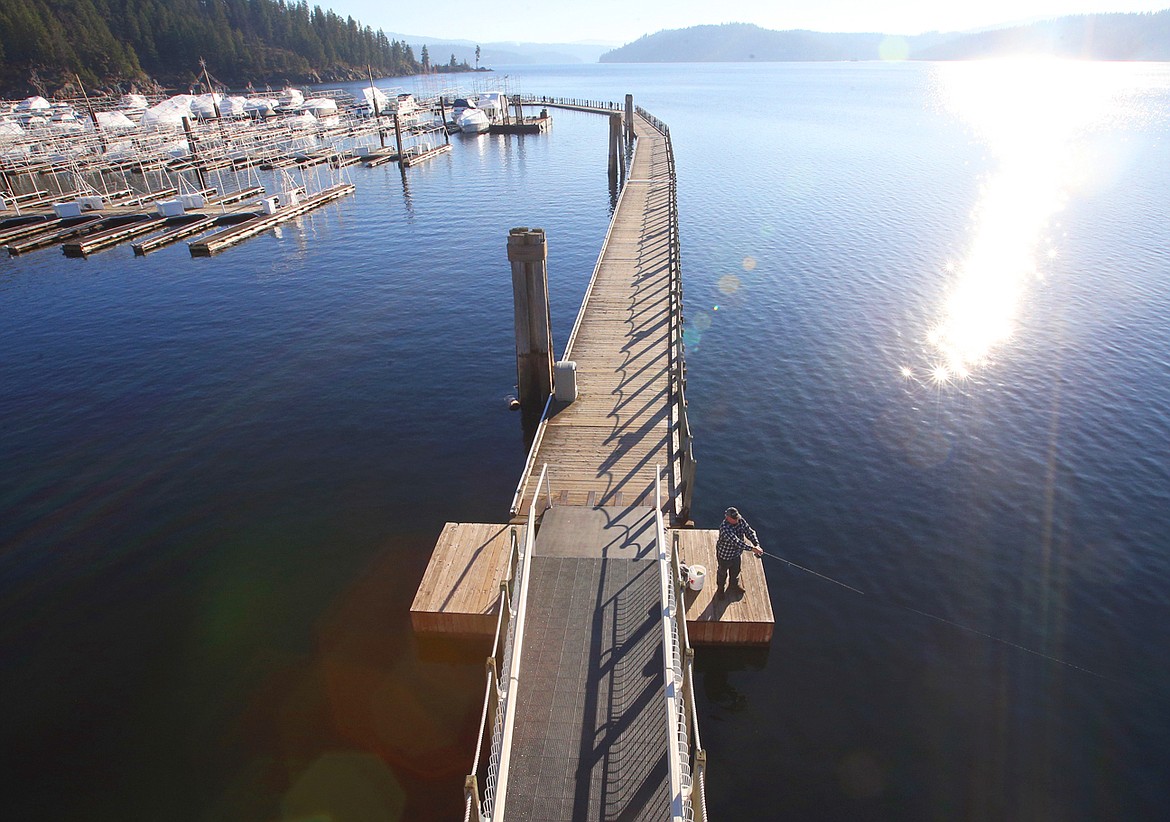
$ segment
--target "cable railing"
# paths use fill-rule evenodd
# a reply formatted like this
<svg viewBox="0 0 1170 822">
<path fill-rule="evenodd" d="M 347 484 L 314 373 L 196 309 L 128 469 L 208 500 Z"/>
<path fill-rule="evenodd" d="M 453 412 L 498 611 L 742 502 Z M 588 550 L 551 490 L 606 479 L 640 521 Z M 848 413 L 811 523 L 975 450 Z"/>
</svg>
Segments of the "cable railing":
<svg viewBox="0 0 1170 822">
<path fill-rule="evenodd" d="M 669 210 L 668 233 L 670 276 L 670 307 L 669 311 L 670 333 L 670 371 L 673 389 L 675 421 L 678 433 L 678 448 L 677 459 L 679 466 L 676 483 L 674 512 L 677 522 L 689 521 L 696 467 L 693 449 L 693 437 L 689 424 L 686 395 L 686 369 L 684 336 L 683 293 L 681 271 L 681 244 L 680 240 L 677 195 L 677 176 L 673 147 L 668 126 L 639 106 L 636 112 L 665 138 L 669 185 Z"/>
<path fill-rule="evenodd" d="M 679 535 L 675 531 L 669 551 L 670 557 L 670 577 L 673 587 L 673 600 L 679 646 L 681 653 L 676 673 L 682 698 L 676 731 L 680 757 L 686 762 L 690 778 L 689 798 L 692 816 L 687 818 L 699 822 L 706 822 L 707 818 L 705 797 L 706 779 L 706 751 L 702 748 L 697 709 L 694 696 L 694 650 L 690 645 L 686 619 L 686 576 L 683 572 L 679 547 Z"/>
<path fill-rule="evenodd" d="M 536 520 L 533 516 L 525 527 L 523 541 L 518 540 L 516 527 L 511 528 L 511 550 L 508 567 L 499 595 L 497 627 L 491 654 L 485 662 L 486 683 L 484 704 L 471 773 L 465 777 L 465 822 L 502 819 L 506 802 L 506 789 L 511 753 L 511 739 L 516 709 L 515 697 L 522 652 L 530 565 L 535 538 Z M 549 481 L 547 464 L 542 470 L 532 496 L 531 509 L 535 510 L 542 487 Z M 485 737 L 487 739 L 486 762 L 483 762 Z M 551 507 L 551 485 L 546 490 Z M 482 791 L 480 784 L 481 765 L 483 770 Z"/>
<path fill-rule="evenodd" d="M 661 492 L 661 471 L 659 467 L 655 479 L 656 515 L 661 583 L 666 715 L 668 734 L 668 752 L 670 815 L 672 822 L 705 822 L 705 754 L 700 747 L 698 723 L 693 696 L 693 654 L 687 633 L 684 587 L 676 544 L 668 545 L 662 515 Z"/>
</svg>

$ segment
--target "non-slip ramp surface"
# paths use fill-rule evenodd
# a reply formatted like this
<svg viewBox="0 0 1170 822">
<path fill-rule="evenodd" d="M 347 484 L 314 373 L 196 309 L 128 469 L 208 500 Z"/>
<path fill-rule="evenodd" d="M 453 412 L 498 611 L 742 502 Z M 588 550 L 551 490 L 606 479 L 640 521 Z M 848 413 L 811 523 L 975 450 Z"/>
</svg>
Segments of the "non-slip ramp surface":
<svg viewBox="0 0 1170 822">
<path fill-rule="evenodd" d="M 565 822 L 584 820 L 662 820 L 669 810 L 667 759 L 668 741 L 664 688 L 660 582 L 653 513 L 650 509 L 613 510 L 555 507 L 545 514 L 532 563 L 507 802 L 508 818 Z"/>
</svg>

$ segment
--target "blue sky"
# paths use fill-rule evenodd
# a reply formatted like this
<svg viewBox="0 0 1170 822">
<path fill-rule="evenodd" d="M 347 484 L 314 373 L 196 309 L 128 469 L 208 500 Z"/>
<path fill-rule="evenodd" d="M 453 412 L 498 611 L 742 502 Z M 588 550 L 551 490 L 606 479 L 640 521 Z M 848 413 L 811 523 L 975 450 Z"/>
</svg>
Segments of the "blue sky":
<svg viewBox="0 0 1170 822">
<path fill-rule="evenodd" d="M 1131 11 L 1155 11 L 1170 7 L 1170 0 L 969 0 L 957 3 L 946 0 L 723 0 L 714 4 L 706 0 L 517 0 L 500 4 L 478 0 L 440 0 L 433 5 L 423 2 L 390 4 L 382 0 L 309 0 L 310 5 L 321 5 L 343 15 L 351 15 L 373 28 L 437 39 L 459 39 L 477 42 L 525 41 L 543 43 L 593 41 L 621 44 L 663 29 L 729 22 L 748 22 L 772 29 L 809 29 L 818 31 L 914 34 L 934 30 L 965 30 L 1072 14 Z"/>
</svg>

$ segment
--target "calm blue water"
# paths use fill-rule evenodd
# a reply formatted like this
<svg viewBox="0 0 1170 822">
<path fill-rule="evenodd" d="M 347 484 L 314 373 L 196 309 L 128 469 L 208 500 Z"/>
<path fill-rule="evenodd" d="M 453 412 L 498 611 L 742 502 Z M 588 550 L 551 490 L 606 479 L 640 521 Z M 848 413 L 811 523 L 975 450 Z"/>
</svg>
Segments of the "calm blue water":
<svg viewBox="0 0 1170 822">
<path fill-rule="evenodd" d="M 1170 261 L 1165 214 L 1170 208 L 1170 69 L 1163 65 L 965 66 L 841 64 L 741 66 L 588 66 L 505 71 L 512 91 L 618 100 L 626 93 L 671 125 L 679 168 L 692 424 L 697 436 L 699 525 L 714 527 L 724 506 L 739 505 L 771 551 L 866 592 L 864 596 L 766 559 L 777 628 L 767 651 L 700 650 L 700 687 L 713 819 L 1163 819 L 1170 767 L 1170 557 Z M 457 139 L 453 153 L 414 169 L 353 169 L 356 195 L 211 259 L 192 260 L 182 245 L 136 260 L 127 246 L 73 261 L 54 249 L 0 262 L 0 597 L 6 782 L 22 785 L 7 801 L 25 819 L 448 819 L 457 815 L 482 701 L 481 651 L 415 642 L 406 612 L 443 521 L 501 521 L 525 458 L 518 419 L 505 408 L 515 378 L 505 233 L 517 224 L 548 231 L 555 341 L 564 346 L 610 214 L 604 119 L 555 111 L 556 127 L 545 137 Z"/>
</svg>

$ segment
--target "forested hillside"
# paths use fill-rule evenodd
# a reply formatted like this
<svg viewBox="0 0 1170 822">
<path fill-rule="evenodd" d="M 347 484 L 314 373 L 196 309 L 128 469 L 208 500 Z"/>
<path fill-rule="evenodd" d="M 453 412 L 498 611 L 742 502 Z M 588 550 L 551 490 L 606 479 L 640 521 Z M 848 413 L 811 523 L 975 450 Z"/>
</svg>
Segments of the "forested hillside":
<svg viewBox="0 0 1170 822">
<path fill-rule="evenodd" d="M 354 20 L 306 3 L 281 0 L 1 0 L 0 5 L 0 87 L 9 92 L 56 90 L 78 75 L 88 87 L 156 83 L 183 87 L 196 79 L 202 57 L 214 79 L 229 85 L 340 80 L 365 76 L 368 64 L 378 76 L 414 74 L 425 69 L 425 50 L 417 59 L 412 48 Z"/>
</svg>

